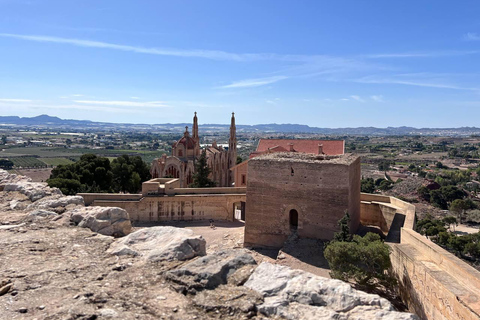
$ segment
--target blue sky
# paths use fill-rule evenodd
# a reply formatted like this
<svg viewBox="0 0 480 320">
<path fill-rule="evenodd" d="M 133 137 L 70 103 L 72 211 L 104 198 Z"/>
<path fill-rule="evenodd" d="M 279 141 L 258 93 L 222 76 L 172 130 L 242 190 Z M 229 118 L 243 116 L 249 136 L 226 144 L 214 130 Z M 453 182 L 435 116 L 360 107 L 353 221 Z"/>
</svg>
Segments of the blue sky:
<svg viewBox="0 0 480 320">
<path fill-rule="evenodd" d="M 144 123 L 188 122 L 197 110 L 200 123 L 228 123 L 231 112 L 235 110 L 238 124 L 279 123 L 297 123 L 320 127 L 395 126 L 438 127 L 480 126 L 480 1 L 318 1 L 254 0 L 230 1 L 187 1 L 57 0 L 0 0 L 0 115 L 33 116 L 47 114 L 63 118 L 115 122 Z"/>
</svg>

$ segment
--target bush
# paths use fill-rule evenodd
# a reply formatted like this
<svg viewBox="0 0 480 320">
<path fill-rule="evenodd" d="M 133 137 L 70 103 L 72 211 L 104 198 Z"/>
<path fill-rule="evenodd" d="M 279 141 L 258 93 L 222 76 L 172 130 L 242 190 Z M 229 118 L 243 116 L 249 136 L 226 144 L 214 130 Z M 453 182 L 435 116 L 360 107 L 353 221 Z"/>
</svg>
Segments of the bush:
<svg viewBox="0 0 480 320">
<path fill-rule="evenodd" d="M 354 234 L 353 240 L 349 242 L 339 241 L 333 241 L 329 243 L 325 250 L 324 254 L 332 271 L 330 274 L 333 278 L 340 279 L 344 281 L 353 281 L 363 287 L 373 288 L 377 283 L 386 286 L 390 286 L 395 280 L 385 272 L 391 267 L 390 255 L 390 248 L 385 244 L 381 240 L 379 235 L 372 233 L 368 233 L 363 237 Z"/>
</svg>

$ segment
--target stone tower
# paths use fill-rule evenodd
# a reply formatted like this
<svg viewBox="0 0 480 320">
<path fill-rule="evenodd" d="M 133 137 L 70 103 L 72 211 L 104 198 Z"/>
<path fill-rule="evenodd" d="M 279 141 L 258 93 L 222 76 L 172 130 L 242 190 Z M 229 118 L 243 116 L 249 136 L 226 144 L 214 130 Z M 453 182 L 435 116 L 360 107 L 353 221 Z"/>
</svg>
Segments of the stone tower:
<svg viewBox="0 0 480 320">
<path fill-rule="evenodd" d="M 235 119 L 234 112 L 232 112 L 230 131 L 229 145 L 228 154 L 228 169 L 232 168 L 236 165 L 237 151 L 237 145 L 236 132 Z M 234 181 L 233 177 L 233 173 L 229 170 L 228 179 L 228 186 L 231 186 Z"/>
</svg>

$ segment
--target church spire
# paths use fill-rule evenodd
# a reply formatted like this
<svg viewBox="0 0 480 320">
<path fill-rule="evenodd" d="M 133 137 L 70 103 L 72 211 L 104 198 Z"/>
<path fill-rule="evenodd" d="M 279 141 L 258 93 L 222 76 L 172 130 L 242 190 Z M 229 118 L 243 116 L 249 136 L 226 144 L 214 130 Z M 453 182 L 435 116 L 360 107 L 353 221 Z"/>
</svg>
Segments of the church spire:
<svg viewBox="0 0 480 320">
<path fill-rule="evenodd" d="M 230 131 L 229 143 L 228 156 L 228 165 L 230 169 L 236 165 L 237 155 L 237 145 L 236 132 L 235 119 L 234 112 L 232 112 Z M 228 178 L 228 186 L 231 186 L 234 181 L 233 174 L 234 173 L 230 170 L 229 169 Z"/>
<path fill-rule="evenodd" d="M 195 112 L 194 114 L 193 123 L 192 136 L 197 142 L 199 138 L 198 133 L 198 125 L 197 112 Z"/>
</svg>

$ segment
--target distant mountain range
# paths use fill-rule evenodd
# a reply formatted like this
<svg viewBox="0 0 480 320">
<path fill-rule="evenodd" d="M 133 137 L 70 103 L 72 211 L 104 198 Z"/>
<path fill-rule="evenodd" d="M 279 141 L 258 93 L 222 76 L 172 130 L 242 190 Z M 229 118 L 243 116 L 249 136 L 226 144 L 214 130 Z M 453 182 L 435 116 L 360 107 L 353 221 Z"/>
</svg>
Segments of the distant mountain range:
<svg viewBox="0 0 480 320">
<path fill-rule="evenodd" d="M 396 127 L 379 128 L 373 127 L 341 128 L 325 128 L 311 127 L 307 125 L 293 124 L 259 124 L 255 125 L 237 125 L 236 127 L 238 132 L 277 133 L 312 133 L 330 135 L 375 135 L 379 136 L 384 135 L 429 135 L 452 136 L 461 136 L 480 135 L 480 128 L 474 127 L 446 128 L 432 128 Z M 135 130 L 142 131 L 175 132 L 183 132 L 185 126 L 191 126 L 191 123 L 165 124 L 124 124 L 97 122 L 86 120 L 79 120 L 63 119 L 46 115 L 42 115 L 34 117 L 0 116 L 0 125 L 7 126 L 38 128 L 44 129 L 49 128 L 80 130 L 87 130 L 108 131 L 112 130 L 123 131 Z M 229 131 L 229 124 L 203 124 L 198 127 L 205 131 Z"/>
</svg>

